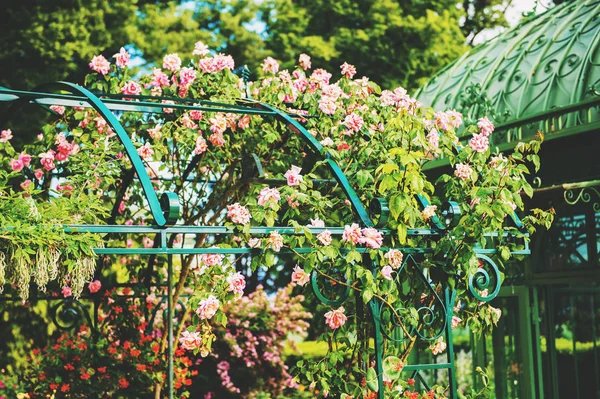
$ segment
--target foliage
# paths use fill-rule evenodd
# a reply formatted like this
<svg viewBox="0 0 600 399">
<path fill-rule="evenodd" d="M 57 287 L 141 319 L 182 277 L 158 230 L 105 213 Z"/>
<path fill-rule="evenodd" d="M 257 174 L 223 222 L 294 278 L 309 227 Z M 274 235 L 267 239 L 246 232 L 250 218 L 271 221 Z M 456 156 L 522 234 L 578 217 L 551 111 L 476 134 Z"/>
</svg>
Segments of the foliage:
<svg viewBox="0 0 600 399">
<path fill-rule="evenodd" d="M 271 58 L 264 59 L 264 77 L 247 85 L 233 73 L 233 58 L 211 52 L 201 43 L 196 44 L 194 59 L 184 63 L 176 54 L 165 55 L 161 68 L 134 78 L 125 53 L 116 56 L 116 65 L 97 57 L 89 64 L 94 72 L 84 82 L 100 95 L 111 94 L 135 100 L 135 95 L 144 94 L 163 111 L 146 114 L 123 111 L 118 115 L 158 192 L 176 192 L 181 202 L 183 225 L 225 225 L 231 234 L 170 236 L 169 243 L 177 247 L 253 248 L 252 256 L 182 255 L 177 261 L 175 304 L 188 289 L 188 310 L 179 315 L 179 329 L 191 322 L 191 328 L 178 333 L 182 346 L 203 357 L 211 355 L 220 326 L 229 326 L 228 304 L 243 295 L 246 276 L 282 264 L 296 263 L 291 282 L 304 287 L 312 275 L 321 290 L 335 297 L 351 291 L 344 305 L 329 303 L 325 317 L 326 331 L 320 339 L 330 346 L 325 358 L 315 363 L 301 364 L 295 374 L 302 374 L 315 396 L 374 396 L 377 377 L 368 338 L 373 331 L 369 311 L 377 312 L 383 328 L 405 337 L 405 345 L 385 349 L 386 396 L 398 397 L 403 391 L 419 396 L 399 374 L 413 348 L 430 348 L 434 354 L 444 352 L 443 331 L 446 319 L 442 310 L 446 288 L 459 294 L 463 323 L 482 332 L 491 329 L 500 315 L 485 303 L 492 295 L 484 292 L 502 283 L 500 274 L 493 285 L 479 277 L 488 266 L 475 251 L 497 249 L 496 263 L 510 259 L 540 224 L 548 227 L 553 215 L 537 209 L 523 219 L 524 227 L 515 227 L 510 220 L 516 210 L 524 210 L 522 196 L 534 193 L 526 178 L 530 164 L 538 168 L 540 140 L 519 144 L 513 154 L 492 153 L 488 140 L 494 125 L 484 117 L 474 126 L 462 127 L 462 116 L 455 111 L 437 112 L 423 108 L 401 88 L 385 92 L 367 78 L 355 79 L 356 67 L 343 63 L 340 80 L 332 82 L 330 73 L 321 69 L 311 70 L 306 54 L 293 72 L 279 71 L 279 63 Z M 106 213 L 111 224 L 148 224 L 151 217 L 131 163 L 107 123 L 92 109 L 54 107 L 58 121 L 44 127 L 44 136 L 23 150 L 38 157 L 14 171 L 16 187 L 42 166 L 46 169 L 30 183 L 42 195 L 54 180 L 64 188 L 57 199 L 85 192 L 95 200 L 80 203 L 94 218 Z M 181 98 L 192 103 L 202 100 L 225 103 L 254 104 L 259 100 L 294 116 L 304 128 L 286 129 L 277 118 L 197 108 L 183 109 L 173 103 Z M 380 197 L 388 201 L 390 220 L 375 229 L 357 215 L 360 204 L 368 204 Z M 146 266 L 134 269 L 134 278 L 146 284 L 162 280 L 161 260 L 153 257 Z M 441 176 L 436 182 L 429 181 L 422 168 L 437 157 L 447 157 L 454 173 Z M 349 196 L 332 177 L 330 160 L 334 160 L 358 192 Z M 442 203 L 455 200 L 461 215 L 447 232 L 443 222 Z M 291 226 L 296 233 L 284 237 L 275 231 L 251 236 L 250 226 Z M 264 178 L 252 174 L 250 152 L 263 163 Z M 131 246 L 125 237 L 105 237 L 109 246 Z M 137 244 L 149 248 L 158 244 L 159 237 L 140 237 Z M 312 148 L 299 136 L 305 129 L 311 136 Z M 352 353 L 349 367 L 342 367 L 346 350 Z M 286 375 L 280 362 L 275 362 L 279 375 Z M 333 226 L 344 226 L 343 233 L 328 230 Z M 29 191 L 15 193 L 24 202 Z M 414 229 L 424 229 L 432 235 L 416 233 Z M 240 313 L 250 312 L 242 301 Z M 254 99 L 244 98 L 247 89 Z M 426 396 L 444 392 L 439 388 Z M 469 143 L 459 141 L 459 132 Z M 167 346 L 163 337 L 161 351 Z"/>
<path fill-rule="evenodd" d="M 290 296 L 293 286 L 289 286 L 278 291 L 276 295 L 270 299 L 262 288 L 227 306 L 223 311 L 228 315 L 227 326 L 217 326 L 214 332 L 217 337 L 213 350 L 199 365 L 199 375 L 194 381 L 193 395 L 205 394 L 215 398 L 241 397 L 278 397 L 286 391 L 285 397 L 290 397 L 298 386 L 288 371 L 288 367 L 284 362 L 283 352 L 288 344 L 292 346 L 291 352 L 297 352 L 292 348 L 296 345 L 288 339 L 291 335 L 298 337 L 306 336 L 307 320 L 312 315 L 304 311 L 301 303 L 303 299 L 302 295 Z M 188 330 L 195 331 L 193 326 Z"/>
<path fill-rule="evenodd" d="M 78 330 L 73 332 L 64 332 L 55 338 L 54 343 L 42 348 L 36 348 L 31 352 L 26 372 L 21 375 L 16 389 L 8 385 L 6 394 L 26 393 L 31 397 L 49 397 L 55 395 L 62 398 L 117 397 L 128 397 L 150 395 L 155 381 L 166 381 L 166 356 L 161 353 L 159 341 L 164 323 L 157 317 L 148 317 L 147 307 L 152 309 L 152 303 L 143 297 L 133 298 L 131 290 L 126 289 L 107 293 L 102 299 L 98 313 L 97 328 L 92 328 L 86 324 L 80 326 Z M 194 361 L 181 350 L 177 350 L 174 357 L 175 384 L 178 394 L 186 398 L 192 376 L 198 374 L 193 369 Z"/>
</svg>

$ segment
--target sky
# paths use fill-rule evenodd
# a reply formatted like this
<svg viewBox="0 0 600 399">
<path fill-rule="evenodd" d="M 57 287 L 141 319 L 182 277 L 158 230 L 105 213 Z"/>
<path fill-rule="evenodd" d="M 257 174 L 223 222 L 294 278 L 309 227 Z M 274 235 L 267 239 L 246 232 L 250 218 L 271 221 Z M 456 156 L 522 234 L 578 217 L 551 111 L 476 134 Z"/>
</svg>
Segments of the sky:
<svg viewBox="0 0 600 399">
<path fill-rule="evenodd" d="M 539 3 L 536 12 L 541 13 L 548 9 L 543 5 L 551 2 L 548 0 L 543 0 L 539 1 L 533 0 L 514 0 L 512 5 L 507 10 L 505 15 L 511 27 L 516 26 L 521 19 L 522 14 L 533 10 L 536 4 L 536 2 Z M 473 44 L 479 44 L 488 40 L 496 36 L 504 30 L 503 28 L 498 28 L 496 29 L 490 29 L 483 32 L 476 37 Z"/>
</svg>

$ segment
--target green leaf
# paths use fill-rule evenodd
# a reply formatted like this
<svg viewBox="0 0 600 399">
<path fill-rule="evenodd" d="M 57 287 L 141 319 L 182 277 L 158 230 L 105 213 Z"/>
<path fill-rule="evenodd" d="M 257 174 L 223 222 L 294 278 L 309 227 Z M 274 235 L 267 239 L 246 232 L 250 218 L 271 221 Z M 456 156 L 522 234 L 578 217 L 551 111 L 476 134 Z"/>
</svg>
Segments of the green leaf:
<svg viewBox="0 0 600 399">
<path fill-rule="evenodd" d="M 397 357 L 393 356 L 389 356 L 384 359 L 382 364 L 384 373 L 389 379 L 395 380 L 399 377 L 403 367 L 404 367 L 404 363 Z"/>
<path fill-rule="evenodd" d="M 397 232 L 398 236 L 399 244 L 402 245 L 406 244 L 407 233 L 407 229 L 405 225 L 401 223 L 400 223 L 397 228 Z"/>
<path fill-rule="evenodd" d="M 367 371 L 366 376 L 366 380 L 367 386 L 370 390 L 374 392 L 378 392 L 379 388 L 377 376 L 377 374 L 374 368 L 370 367 Z"/>
</svg>

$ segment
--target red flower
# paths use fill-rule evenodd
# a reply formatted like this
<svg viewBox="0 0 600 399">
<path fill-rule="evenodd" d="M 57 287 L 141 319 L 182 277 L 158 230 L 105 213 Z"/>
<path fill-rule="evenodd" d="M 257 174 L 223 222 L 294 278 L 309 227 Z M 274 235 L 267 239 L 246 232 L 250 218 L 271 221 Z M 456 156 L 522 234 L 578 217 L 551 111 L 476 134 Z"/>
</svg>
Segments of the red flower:
<svg viewBox="0 0 600 399">
<path fill-rule="evenodd" d="M 132 349 L 130 352 L 131 356 L 136 357 L 138 357 L 141 353 L 141 351 L 137 349 Z"/>
<path fill-rule="evenodd" d="M 70 390 L 70 384 L 63 384 L 61 387 L 61 392 L 69 392 Z"/>
<path fill-rule="evenodd" d="M 56 383 L 50 383 L 49 386 L 50 389 L 54 391 L 55 390 L 57 389 L 59 385 Z"/>
<path fill-rule="evenodd" d="M 97 369 L 98 373 L 104 374 L 105 372 L 106 374 L 106 368 L 107 370 L 106 366 L 102 367 L 98 367 Z"/>
<path fill-rule="evenodd" d="M 129 382 L 127 381 L 125 377 L 123 377 L 118 380 L 119 384 L 119 386 L 121 389 L 125 389 L 129 386 Z"/>
<path fill-rule="evenodd" d="M 414 386 L 415 384 L 415 380 L 413 378 L 409 378 L 407 381 L 407 382 L 410 386 Z"/>
<path fill-rule="evenodd" d="M 44 381 L 46 379 L 46 375 L 43 371 L 42 373 L 40 373 L 39 377 L 40 381 Z"/>
<path fill-rule="evenodd" d="M 91 375 L 86 371 L 82 373 L 80 377 L 83 380 L 87 380 L 91 378 Z"/>
<path fill-rule="evenodd" d="M 74 366 L 70 363 L 66 364 L 64 367 L 64 369 L 67 370 L 71 371 L 75 369 Z"/>
</svg>

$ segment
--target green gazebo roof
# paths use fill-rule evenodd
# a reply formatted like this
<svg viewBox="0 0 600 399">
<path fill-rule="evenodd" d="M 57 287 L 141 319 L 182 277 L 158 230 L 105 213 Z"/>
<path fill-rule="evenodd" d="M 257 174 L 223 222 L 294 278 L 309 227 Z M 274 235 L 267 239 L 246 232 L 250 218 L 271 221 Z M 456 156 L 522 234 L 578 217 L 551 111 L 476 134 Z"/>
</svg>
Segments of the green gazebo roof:
<svg viewBox="0 0 600 399">
<path fill-rule="evenodd" d="M 516 27 L 473 49 L 445 68 L 430 80 L 417 92 L 416 97 L 425 104 L 437 109 L 455 109 L 463 112 L 467 117 L 476 118 L 485 112 L 480 106 L 469 104 L 469 100 L 480 94 L 489 101 L 494 111 L 498 134 L 494 134 L 496 143 L 501 149 L 511 147 L 515 142 L 534 135 L 540 130 L 550 139 L 600 129 L 600 117 L 598 109 L 600 102 L 600 0 L 582 0 L 568 2 L 550 9 L 544 13 L 525 20 Z"/>
</svg>

